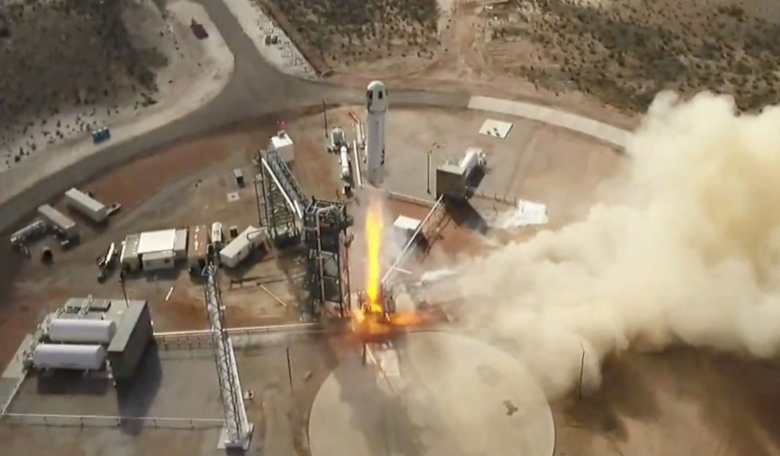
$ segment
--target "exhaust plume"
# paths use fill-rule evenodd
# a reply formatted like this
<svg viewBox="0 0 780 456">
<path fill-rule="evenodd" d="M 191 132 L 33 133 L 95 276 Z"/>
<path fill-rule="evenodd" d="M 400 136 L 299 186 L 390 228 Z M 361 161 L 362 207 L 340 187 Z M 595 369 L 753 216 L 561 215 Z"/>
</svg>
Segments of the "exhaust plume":
<svg viewBox="0 0 780 456">
<path fill-rule="evenodd" d="M 528 242 L 506 245 L 481 258 L 464 260 L 459 266 L 458 292 L 465 303 L 465 324 L 508 342 L 537 375 L 550 398 L 562 395 L 577 385 L 584 351 L 584 388 L 598 386 L 603 357 L 627 349 L 660 350 L 676 342 L 764 358 L 776 355 L 780 345 L 780 107 L 771 107 L 756 115 L 738 115 L 732 97 L 702 93 L 685 103 L 669 92 L 658 95 L 626 150 L 630 163 L 628 176 L 614 186 L 619 202 L 594 206 L 585 219 L 553 232 L 543 232 Z"/>
</svg>

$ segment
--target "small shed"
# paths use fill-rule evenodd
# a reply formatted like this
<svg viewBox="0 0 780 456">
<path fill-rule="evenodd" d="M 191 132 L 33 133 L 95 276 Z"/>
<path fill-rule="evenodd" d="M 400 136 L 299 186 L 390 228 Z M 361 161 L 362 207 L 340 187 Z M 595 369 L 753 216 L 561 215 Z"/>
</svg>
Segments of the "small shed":
<svg viewBox="0 0 780 456">
<path fill-rule="evenodd" d="M 270 149 L 276 151 L 279 156 L 285 163 L 289 164 L 293 162 L 295 158 L 294 145 L 292 140 L 286 131 L 280 131 L 277 135 L 272 137 L 271 140 Z"/>
<path fill-rule="evenodd" d="M 404 216 L 399 216 L 394 222 L 393 226 L 396 231 L 399 235 L 403 237 L 404 241 L 408 241 L 412 237 L 419 227 L 421 223 L 420 220 Z"/>
<path fill-rule="evenodd" d="M 244 177 L 243 172 L 240 168 L 237 168 L 233 170 L 233 176 L 237 186 L 242 187 L 245 185 Z"/>
</svg>

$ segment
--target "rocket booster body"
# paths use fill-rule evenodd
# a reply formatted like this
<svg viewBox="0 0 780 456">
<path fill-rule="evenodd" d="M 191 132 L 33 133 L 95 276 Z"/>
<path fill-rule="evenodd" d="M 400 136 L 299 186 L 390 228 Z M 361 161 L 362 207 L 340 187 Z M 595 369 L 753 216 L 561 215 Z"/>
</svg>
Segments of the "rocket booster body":
<svg viewBox="0 0 780 456">
<path fill-rule="evenodd" d="M 370 184 L 376 187 L 380 187 L 384 181 L 385 173 L 385 116 L 387 109 L 387 92 L 384 83 L 378 81 L 374 81 L 369 84 L 367 89 L 366 110 L 366 146 L 368 174 L 367 178 Z"/>
</svg>

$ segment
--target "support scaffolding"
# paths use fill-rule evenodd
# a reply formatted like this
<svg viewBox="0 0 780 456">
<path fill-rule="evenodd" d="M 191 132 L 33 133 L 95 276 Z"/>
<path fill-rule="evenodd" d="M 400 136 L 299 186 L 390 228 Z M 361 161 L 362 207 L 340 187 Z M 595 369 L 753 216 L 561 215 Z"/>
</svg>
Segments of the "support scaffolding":
<svg viewBox="0 0 780 456">
<path fill-rule="evenodd" d="M 205 272 L 204 295 L 210 327 L 210 332 L 217 370 L 220 394 L 222 400 L 225 419 L 224 429 L 218 446 L 222 448 L 236 448 L 247 449 L 251 438 L 253 427 L 248 421 L 245 408 L 234 351 L 225 326 L 224 307 L 222 303 L 217 274 L 218 270 L 216 264 L 212 263 L 207 266 Z"/>
<path fill-rule="evenodd" d="M 276 151 L 261 151 L 258 162 L 261 173 L 261 184 L 263 201 L 264 223 L 272 240 L 278 244 L 300 237 L 304 209 L 306 200 L 303 192 L 286 163 L 281 159 Z"/>
<path fill-rule="evenodd" d="M 328 304 L 333 304 L 341 317 L 349 315 L 350 304 L 350 290 L 348 256 L 348 240 L 347 229 L 354 222 L 347 214 L 345 204 L 321 200 L 312 198 L 304 213 L 304 238 L 308 252 L 305 284 L 309 295 L 307 305 L 302 308 L 304 318 L 312 318 L 319 315 Z"/>
</svg>

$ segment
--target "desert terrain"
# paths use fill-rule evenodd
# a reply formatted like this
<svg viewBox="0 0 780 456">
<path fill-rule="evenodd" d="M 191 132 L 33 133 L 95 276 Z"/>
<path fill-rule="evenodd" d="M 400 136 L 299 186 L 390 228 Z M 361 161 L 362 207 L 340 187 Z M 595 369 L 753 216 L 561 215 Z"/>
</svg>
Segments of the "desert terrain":
<svg viewBox="0 0 780 456">
<path fill-rule="evenodd" d="M 595 107 L 602 103 L 629 116 L 644 111 L 658 90 L 673 89 L 687 96 L 705 90 L 734 95 L 741 110 L 753 110 L 780 100 L 780 30 L 774 23 L 780 16 L 780 3 L 765 1 L 730 1 L 542 0 L 435 0 L 355 2 L 299 0 L 254 0 L 283 16 L 305 55 L 317 55 L 334 71 L 336 80 L 355 81 L 378 76 L 395 85 L 414 83 L 469 84 L 489 92 L 513 96 L 528 96 L 567 103 L 588 102 Z"/>
<path fill-rule="evenodd" d="M 84 2 L 56 0 L 44 2 L 5 2 L 0 8 L 0 49 L 3 76 L 0 83 L 3 97 L 0 107 L 0 171 L 5 171 L 39 152 L 57 145 L 73 146 L 77 140 L 86 138 L 95 129 L 126 124 L 143 115 L 161 111 L 189 96 L 203 96 L 203 81 L 222 84 L 215 76 L 227 73 L 233 60 L 216 30 L 210 29 L 213 36 L 198 41 L 189 25 L 197 17 L 203 23 L 201 6 L 188 1 L 156 2 L 149 0 L 126 0 L 118 2 Z"/>
</svg>

